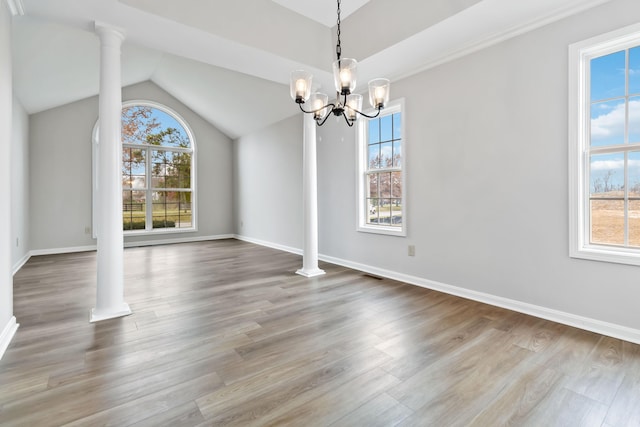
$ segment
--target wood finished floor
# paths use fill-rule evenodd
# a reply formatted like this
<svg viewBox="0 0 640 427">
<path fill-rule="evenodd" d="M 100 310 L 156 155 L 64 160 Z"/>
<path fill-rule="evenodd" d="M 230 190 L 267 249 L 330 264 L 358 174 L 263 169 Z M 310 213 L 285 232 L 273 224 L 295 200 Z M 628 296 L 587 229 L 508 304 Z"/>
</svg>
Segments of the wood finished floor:
<svg viewBox="0 0 640 427">
<path fill-rule="evenodd" d="M 293 273 L 302 263 L 298 256 L 234 240 L 126 249 L 125 254 L 125 298 L 135 314 L 90 325 L 87 320 L 95 292 L 95 252 L 33 257 L 14 277 L 14 309 L 20 328 L 0 364 L 0 426 L 197 426 L 224 425 L 255 426 L 427 426 L 640 426 L 640 346 L 566 326 L 390 280 L 379 280 L 345 268 L 322 263 L 327 275 L 309 280 Z"/>
</svg>

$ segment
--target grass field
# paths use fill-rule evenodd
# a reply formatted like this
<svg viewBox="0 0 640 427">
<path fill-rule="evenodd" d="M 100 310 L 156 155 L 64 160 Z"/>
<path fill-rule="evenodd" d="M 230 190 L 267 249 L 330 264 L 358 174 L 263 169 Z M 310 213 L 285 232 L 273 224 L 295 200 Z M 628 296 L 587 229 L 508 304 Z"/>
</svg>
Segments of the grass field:
<svg viewBox="0 0 640 427">
<path fill-rule="evenodd" d="M 179 210 L 158 210 L 153 212 L 153 221 L 167 221 L 175 225 L 166 228 L 185 228 L 191 227 L 192 223 L 191 209 L 183 209 Z M 142 211 L 123 211 L 123 230 L 131 229 L 131 223 L 140 223 L 145 221 L 145 213 L 143 209 Z M 140 229 L 144 227 L 134 227 L 134 229 Z M 153 228 L 165 228 L 157 226 Z"/>
<path fill-rule="evenodd" d="M 591 243 L 617 245 L 624 245 L 624 200 L 591 199 Z M 640 247 L 640 200 L 630 200 L 628 210 L 629 241 L 629 245 Z M 607 197 L 623 197 L 623 192 L 611 192 L 603 194 Z M 633 198 L 640 195 L 633 194 Z M 603 193 L 597 195 L 601 197 Z"/>
</svg>

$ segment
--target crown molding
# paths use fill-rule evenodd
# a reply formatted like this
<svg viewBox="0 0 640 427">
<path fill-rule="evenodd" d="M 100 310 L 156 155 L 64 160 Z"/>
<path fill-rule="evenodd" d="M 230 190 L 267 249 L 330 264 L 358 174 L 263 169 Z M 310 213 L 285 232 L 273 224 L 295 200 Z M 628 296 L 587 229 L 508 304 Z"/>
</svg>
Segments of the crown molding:
<svg viewBox="0 0 640 427">
<path fill-rule="evenodd" d="M 25 11 L 24 7 L 23 2 L 22 0 L 6 0 L 8 6 L 10 11 L 13 16 L 21 16 L 25 15 Z"/>
</svg>

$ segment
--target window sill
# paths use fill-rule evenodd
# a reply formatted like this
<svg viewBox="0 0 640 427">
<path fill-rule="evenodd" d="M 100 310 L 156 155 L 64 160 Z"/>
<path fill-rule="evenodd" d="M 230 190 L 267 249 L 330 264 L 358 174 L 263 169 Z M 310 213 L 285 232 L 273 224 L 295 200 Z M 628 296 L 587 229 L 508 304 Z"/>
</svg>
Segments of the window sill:
<svg viewBox="0 0 640 427">
<path fill-rule="evenodd" d="M 400 229 L 398 227 L 380 226 L 366 226 L 360 225 L 356 231 L 376 234 L 406 237 L 406 231 L 404 227 Z"/>
<path fill-rule="evenodd" d="M 640 266 L 640 250 L 624 248 L 597 246 L 588 245 L 578 249 L 573 249 L 570 254 L 570 258 L 582 259 L 630 265 Z"/>
</svg>

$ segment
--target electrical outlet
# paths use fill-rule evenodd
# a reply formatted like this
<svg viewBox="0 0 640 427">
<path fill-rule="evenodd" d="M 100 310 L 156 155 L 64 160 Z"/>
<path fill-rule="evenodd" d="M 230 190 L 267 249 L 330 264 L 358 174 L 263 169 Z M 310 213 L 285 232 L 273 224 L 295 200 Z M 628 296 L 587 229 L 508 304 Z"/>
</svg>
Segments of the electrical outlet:
<svg viewBox="0 0 640 427">
<path fill-rule="evenodd" d="M 409 245 L 408 248 L 408 256 L 415 256 L 415 245 Z"/>
<path fill-rule="evenodd" d="M 85 234 L 91 234 L 91 227 L 87 226 L 86 228 L 85 226 L 84 232 L 85 230 Z"/>
</svg>

